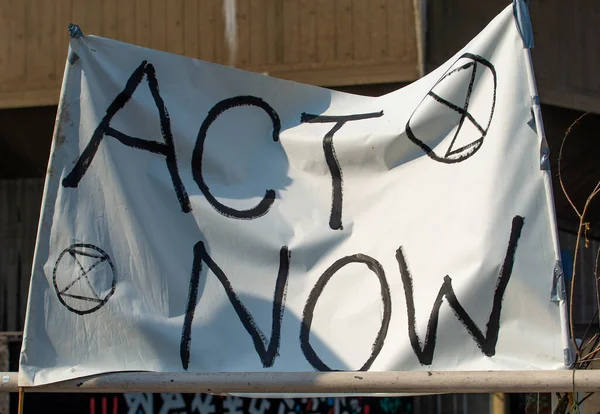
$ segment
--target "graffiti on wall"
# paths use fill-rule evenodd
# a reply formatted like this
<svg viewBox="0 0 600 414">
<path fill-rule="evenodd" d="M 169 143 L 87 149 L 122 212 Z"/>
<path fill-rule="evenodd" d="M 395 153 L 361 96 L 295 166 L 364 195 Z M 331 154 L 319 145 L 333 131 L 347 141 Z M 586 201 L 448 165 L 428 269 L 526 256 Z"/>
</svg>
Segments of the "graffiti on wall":
<svg viewBox="0 0 600 414">
<path fill-rule="evenodd" d="M 27 394 L 27 401 L 25 405 L 25 413 L 61 412 L 61 414 L 77 413 L 102 414 L 413 414 L 413 399 L 409 397 L 400 398 L 396 397 L 380 398 L 366 397 L 314 398 L 282 399 L 243 398 L 234 396 L 220 396 L 203 394 L 159 393 L 95 394 L 33 394 Z M 15 414 L 17 398 L 12 398 L 14 409 Z"/>
</svg>

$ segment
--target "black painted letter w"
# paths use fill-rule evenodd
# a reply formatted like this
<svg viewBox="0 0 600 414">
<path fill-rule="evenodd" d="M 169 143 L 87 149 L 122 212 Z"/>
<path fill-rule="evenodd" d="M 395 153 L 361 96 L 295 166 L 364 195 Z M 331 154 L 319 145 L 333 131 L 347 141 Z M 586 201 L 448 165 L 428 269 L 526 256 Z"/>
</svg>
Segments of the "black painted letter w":
<svg viewBox="0 0 600 414">
<path fill-rule="evenodd" d="M 62 186 L 76 188 L 87 171 L 105 135 L 115 138 L 124 145 L 165 156 L 168 170 L 180 205 L 183 212 L 191 212 L 191 207 L 188 196 L 178 171 L 169 115 L 159 91 L 158 83 L 153 65 L 143 61 L 141 65 L 134 71 L 128 80 L 124 89 L 120 92 L 107 109 L 104 117 L 93 133 L 92 137 L 71 171 L 62 181 Z M 116 130 L 110 126 L 111 119 L 124 107 L 143 80 L 146 75 L 148 86 L 158 111 L 164 143 L 146 140 L 130 136 Z"/>
<path fill-rule="evenodd" d="M 402 247 L 397 250 L 396 257 L 398 262 L 405 294 L 407 307 L 409 338 L 414 352 L 422 365 L 429 365 L 433 362 L 440 308 L 445 297 L 459 320 L 464 326 L 484 354 L 489 357 L 494 355 L 499 333 L 501 309 L 503 297 L 512 273 L 515 255 L 524 222 L 523 217 L 515 216 L 512 221 L 512 226 L 505 258 L 500 271 L 493 299 L 492 309 L 487 323 L 485 336 L 457 299 L 449 276 L 445 276 L 444 281 L 434 302 L 431 314 L 428 322 L 425 340 L 422 348 L 415 326 L 415 311 L 412 279 Z"/>
</svg>

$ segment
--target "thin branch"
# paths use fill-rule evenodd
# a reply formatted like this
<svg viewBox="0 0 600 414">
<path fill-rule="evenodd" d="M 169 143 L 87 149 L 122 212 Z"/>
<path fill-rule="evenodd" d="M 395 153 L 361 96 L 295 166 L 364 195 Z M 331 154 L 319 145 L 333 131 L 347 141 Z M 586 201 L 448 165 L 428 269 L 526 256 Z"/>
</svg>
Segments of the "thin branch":
<svg viewBox="0 0 600 414">
<path fill-rule="evenodd" d="M 585 362 L 587 362 L 600 361 L 600 358 L 593 358 L 589 359 L 586 359 Z"/>
<path fill-rule="evenodd" d="M 569 136 L 573 127 L 579 123 L 582 118 L 588 115 L 588 111 L 578 118 L 570 125 L 565 134 L 561 143 L 558 160 L 558 177 L 561 188 L 566 198 L 577 215 L 581 218 L 582 216 L 567 193 L 562 177 L 562 171 L 561 167 L 562 163 L 562 157 L 564 145 L 568 136 Z"/>
<path fill-rule="evenodd" d="M 587 324 L 587 325 L 583 335 L 582 336 L 582 341 L 587 337 L 587 335 L 589 331 L 592 326 L 592 322 L 591 322 Z M 584 350 L 589 346 L 589 342 L 593 341 L 595 337 L 593 337 L 584 347 L 583 345 L 583 341 L 581 345 L 577 347 L 580 351 Z M 600 306 L 599 308 L 597 308 L 593 317 L 592 316 L 592 321 L 596 319 L 599 315 L 600 310 Z M 597 345 L 595 345 L 591 348 L 593 348 Z"/>
<path fill-rule="evenodd" d="M 597 312 L 597 315 L 600 310 L 600 292 L 598 284 L 598 266 L 600 258 L 600 246 L 597 251 L 596 260 L 594 270 L 595 284 L 597 300 L 597 309 L 596 314 Z M 599 323 L 599 330 L 600 328 L 600 322 Z M 600 316 L 598 319 L 600 320 Z"/>
<path fill-rule="evenodd" d="M 580 405 L 586 400 L 593 395 L 594 395 L 594 392 L 591 392 L 587 394 L 587 395 L 577 402 L 578 405 Z"/>
<path fill-rule="evenodd" d="M 592 346 L 590 347 L 592 350 L 586 354 L 576 362 L 575 367 L 577 369 L 587 369 L 591 363 L 589 360 L 595 357 L 600 349 L 599 345 L 600 345 L 600 337 L 596 338 Z"/>
<path fill-rule="evenodd" d="M 596 345 L 593 349 L 593 350 L 589 352 L 585 355 L 580 358 L 579 362 L 582 363 L 590 361 L 590 358 L 594 357 L 600 350 L 600 345 Z"/>
<path fill-rule="evenodd" d="M 579 215 L 581 216 L 580 223 L 577 235 L 573 261 L 573 271 L 571 277 L 571 284 L 569 304 L 569 324 L 571 335 L 571 339 L 574 348 L 578 357 L 580 356 L 580 351 L 578 347 L 575 339 L 575 335 L 573 315 L 573 309 L 574 297 L 577 261 L 579 249 L 579 245 L 581 237 L 583 215 Z M 583 213 L 585 214 L 586 208 L 584 207 Z"/>
<path fill-rule="evenodd" d="M 561 188 L 566 198 L 571 206 L 578 216 L 580 220 L 577 236 L 573 264 L 573 272 L 571 278 L 571 287 L 569 309 L 569 326 L 571 334 L 571 339 L 578 358 L 581 352 L 575 340 L 573 314 L 574 289 L 576 276 L 577 262 L 582 229 L 584 226 L 584 222 L 585 214 L 589 205 L 590 199 L 589 196 L 582 212 L 579 211 L 569 196 L 564 184 L 562 173 L 562 161 L 564 146 L 567 139 L 570 135 L 574 126 L 578 124 L 582 118 L 589 114 L 586 112 L 575 120 L 566 131 L 561 143 L 558 160 L 558 177 Z M 590 197 L 593 197 L 595 190 L 591 192 Z M 597 185 L 594 190 L 599 186 Z"/>
<path fill-rule="evenodd" d="M 571 338 L 578 357 L 580 355 L 580 351 L 576 344 L 574 332 L 573 309 L 575 291 L 576 269 L 579 252 L 579 244 L 580 242 L 582 229 L 584 230 L 585 246 L 587 248 L 589 243 L 587 236 L 587 232 L 589 229 L 589 222 L 584 221 L 589 207 L 594 197 L 599 192 L 594 191 L 587 199 L 582 212 L 580 216 L 580 220 L 573 260 L 573 273 L 571 279 L 571 285 L 569 309 L 570 313 L 569 318 L 571 334 Z M 596 184 L 595 191 L 600 185 L 600 181 Z"/>
<path fill-rule="evenodd" d="M 598 338 L 599 334 L 597 333 L 595 334 L 586 342 L 584 346 L 582 341 L 582 346 L 580 347 L 580 351 L 582 351 L 586 349 L 589 346 L 591 342 Z M 588 328 L 590 325 L 592 324 L 588 324 Z M 585 338 L 585 333 L 583 337 Z"/>
</svg>

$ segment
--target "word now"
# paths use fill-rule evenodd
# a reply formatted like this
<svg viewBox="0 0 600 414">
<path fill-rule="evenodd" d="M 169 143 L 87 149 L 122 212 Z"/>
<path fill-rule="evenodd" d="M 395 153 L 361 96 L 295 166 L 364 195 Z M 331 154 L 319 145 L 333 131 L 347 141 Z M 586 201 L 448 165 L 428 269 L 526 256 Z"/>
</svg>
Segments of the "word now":
<svg viewBox="0 0 600 414">
<path fill-rule="evenodd" d="M 413 351 L 422 365 L 430 365 L 433 361 L 440 307 L 445 297 L 458 318 L 486 356 L 494 356 L 499 332 L 502 300 L 512 273 L 516 250 L 524 222 L 523 217 L 517 216 L 513 218 L 506 255 L 500 270 L 493 298 L 493 304 L 484 335 L 459 302 L 452 287 L 451 278 L 446 276 L 435 301 L 429 318 L 425 340 L 422 347 L 415 326 L 415 311 L 412 279 L 402 247 L 398 248 L 396 255 L 404 290 L 407 309 L 409 337 Z M 280 249 L 280 264 L 273 297 L 271 336 L 268 340 L 255 322 L 252 315 L 239 299 L 225 273 L 213 260 L 208 253 L 203 242 L 198 242 L 194 247 L 194 256 L 180 350 L 180 354 L 183 368 L 187 370 L 189 366 L 192 324 L 197 301 L 202 263 L 206 264 L 222 285 L 230 302 L 244 327 L 252 339 L 256 351 L 264 367 L 272 367 L 278 354 L 291 256 L 291 252 L 285 246 Z M 373 345 L 371 355 L 359 370 L 364 371 L 369 369 L 382 349 L 387 335 L 392 312 L 392 305 L 389 287 L 383 266 L 375 259 L 362 253 L 341 258 L 335 262 L 321 275 L 312 289 L 305 304 L 300 329 L 300 347 L 307 361 L 318 371 L 332 371 L 317 354 L 309 340 L 314 313 L 318 300 L 327 284 L 340 269 L 351 263 L 362 263 L 377 277 L 381 290 L 381 299 L 384 310 L 380 328 Z"/>
</svg>

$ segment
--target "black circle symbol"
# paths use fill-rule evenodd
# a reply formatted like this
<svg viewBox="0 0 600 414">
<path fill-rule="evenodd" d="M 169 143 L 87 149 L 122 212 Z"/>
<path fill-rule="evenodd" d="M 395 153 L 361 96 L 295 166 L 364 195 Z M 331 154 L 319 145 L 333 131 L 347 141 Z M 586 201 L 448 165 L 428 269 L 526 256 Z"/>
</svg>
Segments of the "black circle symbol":
<svg viewBox="0 0 600 414">
<path fill-rule="evenodd" d="M 61 252 L 56 262 L 53 272 L 53 284 L 59 301 L 69 310 L 80 315 L 92 313 L 101 308 L 115 292 L 116 278 L 115 268 L 108 254 L 98 247 L 90 244 L 73 244 Z"/>
<path fill-rule="evenodd" d="M 422 149 L 430 158 L 443 163 L 457 163 L 471 157 L 481 147 L 489 129 L 493 117 L 496 101 L 497 79 L 496 71 L 492 63 L 480 56 L 469 53 L 465 53 L 452 65 L 436 83 L 417 107 L 407 122 L 406 131 L 408 138 Z"/>
</svg>

